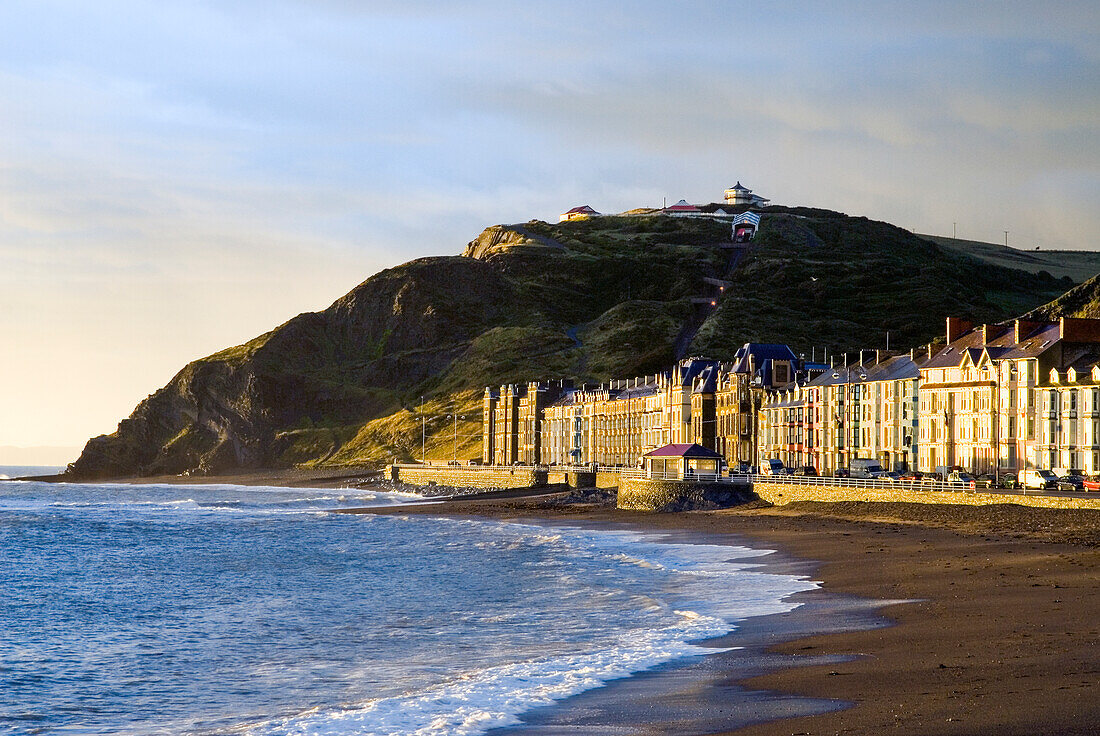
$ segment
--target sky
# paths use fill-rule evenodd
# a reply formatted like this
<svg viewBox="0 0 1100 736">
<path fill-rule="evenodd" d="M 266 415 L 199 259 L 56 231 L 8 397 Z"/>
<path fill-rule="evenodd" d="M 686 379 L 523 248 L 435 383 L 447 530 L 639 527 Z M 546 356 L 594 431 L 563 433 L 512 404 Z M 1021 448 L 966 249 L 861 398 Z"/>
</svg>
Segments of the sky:
<svg viewBox="0 0 1100 736">
<path fill-rule="evenodd" d="M 823 207 L 887 221 L 920 232 L 1000 242 L 1020 247 L 1100 249 L 1100 4 L 1092 3 L 938 2 L 497 2 L 429 3 L 418 0 L 174 0 L 5 0 L 0 12 L 0 447 L 79 447 L 90 436 L 106 433 L 188 361 L 248 340 L 301 312 L 321 309 L 376 271 L 417 257 L 457 253 L 487 225 L 545 219 L 583 203 L 606 213 L 676 201 L 715 202 L 736 180 L 778 203 Z"/>
</svg>

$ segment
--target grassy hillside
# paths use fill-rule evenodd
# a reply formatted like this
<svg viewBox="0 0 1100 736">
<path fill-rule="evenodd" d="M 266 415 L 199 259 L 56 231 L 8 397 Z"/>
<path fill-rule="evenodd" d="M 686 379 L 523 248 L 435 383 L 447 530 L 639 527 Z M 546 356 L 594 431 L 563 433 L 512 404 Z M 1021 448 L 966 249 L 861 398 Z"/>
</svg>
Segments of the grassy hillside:
<svg viewBox="0 0 1100 736">
<path fill-rule="evenodd" d="M 757 239 L 747 251 L 730 243 L 728 222 L 655 216 L 613 217 L 554 224 L 539 222 L 489 228 L 467 246 L 464 256 L 419 259 L 371 277 L 322 312 L 303 314 L 252 341 L 188 364 L 169 384 L 138 406 L 114 434 L 91 439 L 72 471 L 76 477 L 97 477 L 185 472 L 215 473 L 249 467 L 347 465 L 420 457 L 423 425 L 428 458 L 464 460 L 478 455 L 479 400 L 483 386 L 541 378 L 598 381 L 661 371 L 686 352 L 728 360 L 744 341 L 786 342 L 806 354 L 815 346 L 837 351 L 881 346 L 889 329 L 893 346 L 922 343 L 940 334 L 948 314 L 997 321 L 1046 303 L 1066 289 L 1053 275 L 1001 268 L 886 224 L 819 209 L 768 207 Z"/>
<path fill-rule="evenodd" d="M 1045 270 L 1056 278 L 1067 278 L 1076 283 L 1080 283 L 1100 273 L 1100 252 L 1085 250 L 1022 250 L 998 244 L 928 235 L 921 236 L 951 251 L 970 256 L 993 265 L 1021 270 L 1037 274 Z"/>
<path fill-rule="evenodd" d="M 1025 317 L 1030 319 L 1051 320 L 1056 320 L 1062 317 L 1095 319 L 1100 318 L 1100 274 L 1079 285 L 1048 303 L 1027 313 Z"/>
</svg>

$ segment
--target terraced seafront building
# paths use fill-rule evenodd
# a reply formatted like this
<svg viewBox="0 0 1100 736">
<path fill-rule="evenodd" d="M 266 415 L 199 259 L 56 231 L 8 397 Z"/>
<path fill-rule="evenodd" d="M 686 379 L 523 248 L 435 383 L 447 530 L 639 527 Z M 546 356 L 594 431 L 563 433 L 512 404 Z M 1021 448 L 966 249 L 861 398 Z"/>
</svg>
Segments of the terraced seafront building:
<svg viewBox="0 0 1100 736">
<path fill-rule="evenodd" d="M 1021 320 L 997 325 L 976 325 L 953 317 L 947 321 L 947 344 L 921 365 L 920 396 L 920 469 L 958 465 L 974 472 L 1014 472 L 1027 468 L 1080 468 L 1089 473 L 1100 473 L 1100 342 L 1100 319 L 1062 319 L 1056 323 Z"/>
<path fill-rule="evenodd" d="M 804 368 L 801 361 L 784 345 L 745 344 L 730 364 L 698 357 L 685 359 L 665 372 L 597 385 L 574 387 L 565 382 L 533 382 L 522 386 L 508 385 L 485 389 L 483 400 L 483 461 L 493 464 L 590 464 L 635 467 L 646 453 L 669 444 L 699 444 L 722 454 L 728 464 L 755 463 L 754 416 L 757 405 L 752 391 L 792 386 Z"/>
<path fill-rule="evenodd" d="M 646 453 L 669 444 L 697 444 L 719 453 L 730 467 L 776 458 L 789 467 L 812 466 L 821 474 L 847 468 L 854 459 L 875 459 L 886 469 L 931 472 L 954 466 L 976 473 L 1015 473 L 1026 468 L 1077 468 L 1100 475 L 1100 319 L 1062 319 L 1058 322 L 1018 321 L 994 325 L 974 325 L 961 319 L 948 318 L 945 345 L 895 355 L 876 350 L 844 367 L 803 362 L 786 345 L 745 344 L 730 363 L 689 357 L 664 373 L 576 388 L 565 382 L 505 386 L 485 391 L 483 459 L 494 464 L 591 464 L 637 467 Z"/>
<path fill-rule="evenodd" d="M 875 350 L 868 361 L 846 366 L 830 367 L 815 378 L 786 390 L 766 394 L 762 407 L 761 456 L 780 459 L 789 467 L 812 466 L 821 473 L 831 474 L 841 468 L 849 468 L 851 460 L 858 458 L 875 459 L 886 469 L 903 470 L 915 469 L 917 465 L 917 447 L 919 362 L 924 358 L 912 354 L 890 355 Z"/>
</svg>

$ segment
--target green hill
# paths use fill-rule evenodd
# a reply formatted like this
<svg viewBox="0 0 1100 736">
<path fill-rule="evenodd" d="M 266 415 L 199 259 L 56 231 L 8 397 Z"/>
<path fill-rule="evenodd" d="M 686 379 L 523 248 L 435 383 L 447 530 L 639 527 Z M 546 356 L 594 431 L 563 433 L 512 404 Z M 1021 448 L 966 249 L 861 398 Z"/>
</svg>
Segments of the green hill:
<svg viewBox="0 0 1100 736">
<path fill-rule="evenodd" d="M 91 478 L 302 465 L 349 465 L 420 456 L 422 427 L 428 458 L 476 457 L 479 453 L 480 393 L 484 385 L 563 377 L 592 381 L 652 373 L 688 353 L 727 359 L 746 341 L 786 342 L 808 355 L 813 347 L 837 351 L 881 347 L 889 330 L 893 347 L 925 342 L 939 335 L 948 314 L 988 321 L 1001 320 L 1047 302 L 1071 285 L 1052 276 L 994 266 L 888 224 L 819 209 L 767 207 L 759 235 L 748 250 L 729 242 L 730 224 L 714 220 L 657 216 L 609 217 L 556 224 L 537 222 L 488 228 L 458 256 L 419 259 L 374 275 L 322 312 L 302 314 L 255 340 L 188 364 L 164 387 L 139 405 L 114 434 L 92 438 L 71 470 L 73 477 Z"/>
<path fill-rule="evenodd" d="M 1022 250 L 998 244 L 928 235 L 920 236 L 956 252 L 974 257 L 994 265 L 1017 269 L 1037 274 L 1045 271 L 1057 278 L 1068 278 L 1075 282 L 1083 282 L 1100 272 L 1100 252 L 1080 250 Z"/>
<path fill-rule="evenodd" d="M 1044 320 L 1056 320 L 1062 317 L 1095 319 L 1100 318 L 1100 274 L 1075 287 L 1047 304 L 1037 308 L 1026 314 L 1024 318 Z"/>
</svg>

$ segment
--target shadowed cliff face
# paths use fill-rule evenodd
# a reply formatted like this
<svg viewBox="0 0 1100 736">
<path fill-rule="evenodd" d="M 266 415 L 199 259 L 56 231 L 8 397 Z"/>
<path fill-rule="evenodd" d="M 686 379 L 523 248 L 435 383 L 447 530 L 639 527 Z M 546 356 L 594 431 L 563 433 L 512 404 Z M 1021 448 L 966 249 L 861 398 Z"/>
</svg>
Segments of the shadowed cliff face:
<svg viewBox="0 0 1100 736">
<path fill-rule="evenodd" d="M 656 217 L 604 218 L 553 225 L 540 222 L 490 228 L 467 246 L 464 256 L 419 259 L 374 275 L 322 312 L 303 314 L 252 341 L 189 364 L 162 389 L 141 403 L 112 435 L 92 438 L 70 472 L 79 479 L 192 472 L 212 474 L 239 469 L 325 463 L 370 463 L 419 455 L 420 425 L 410 410 L 425 395 L 445 415 L 450 396 L 460 396 L 468 407 L 481 386 L 546 378 L 597 380 L 651 373 L 672 364 L 677 336 L 698 327 L 688 351 L 726 360 L 745 341 L 790 342 L 797 352 L 817 345 L 836 350 L 878 347 L 886 329 L 894 331 L 894 344 L 935 338 L 948 314 L 995 321 L 1045 302 L 1062 290 L 1053 279 L 979 264 L 889 225 L 826 211 L 770 207 L 752 249 L 737 256 L 729 241 L 730 224 L 709 220 Z M 427 433 L 451 436 L 452 426 L 432 426 Z"/>
<path fill-rule="evenodd" d="M 510 284 L 493 268 L 477 260 L 454 257 L 419 260 L 375 275 L 321 313 L 303 314 L 250 343 L 188 364 L 169 384 L 141 403 L 112 435 L 91 439 L 71 471 L 82 478 L 180 473 L 186 471 L 215 473 L 237 468 L 256 468 L 279 464 L 279 432 L 303 426 L 344 426 L 397 409 L 399 391 L 438 374 L 479 334 L 506 316 L 516 296 Z"/>
</svg>

